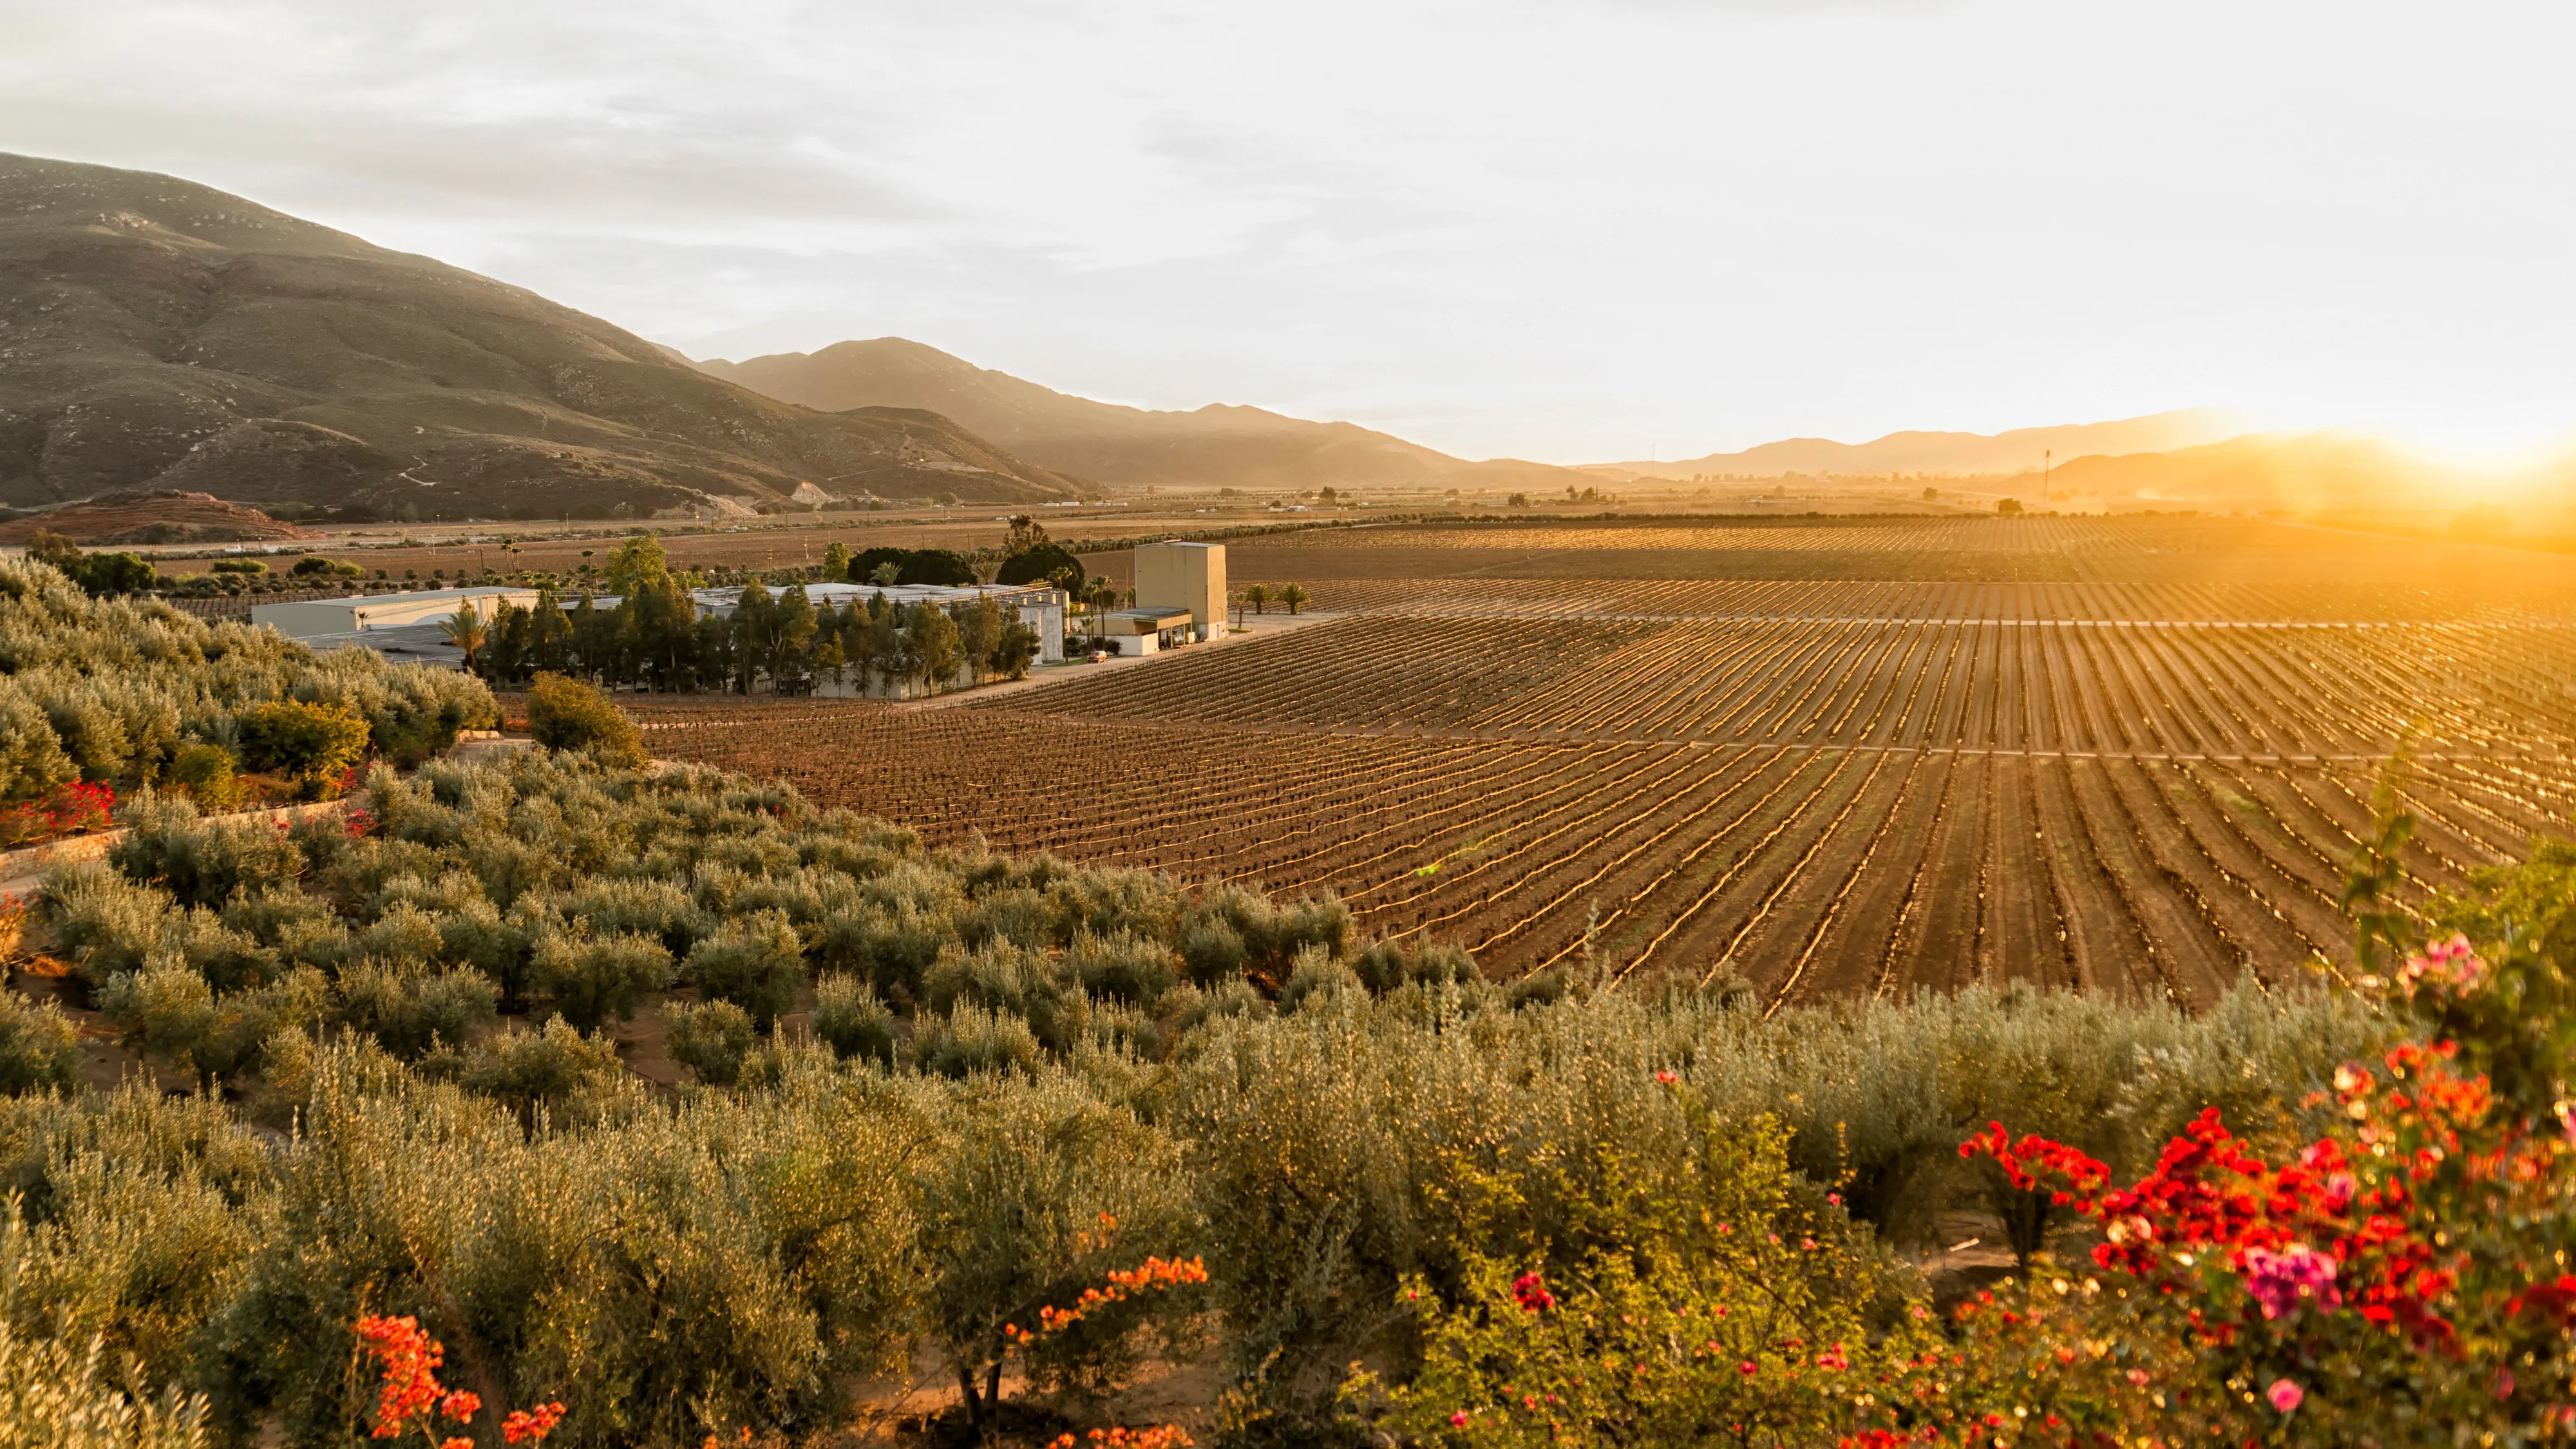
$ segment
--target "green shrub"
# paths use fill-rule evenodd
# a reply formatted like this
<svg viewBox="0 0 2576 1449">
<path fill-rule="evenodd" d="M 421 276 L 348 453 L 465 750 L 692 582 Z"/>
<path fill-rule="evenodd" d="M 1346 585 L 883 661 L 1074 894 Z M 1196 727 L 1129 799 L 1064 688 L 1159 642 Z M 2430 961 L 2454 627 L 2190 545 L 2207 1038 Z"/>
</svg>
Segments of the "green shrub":
<svg viewBox="0 0 2576 1449">
<path fill-rule="evenodd" d="M 575 923 L 586 921 L 593 932 L 612 934 L 638 934 L 654 937 L 673 955 L 683 955 L 713 927 L 685 889 L 671 881 L 629 878 L 592 881 L 549 897 L 548 904 L 557 916 Z"/>
<path fill-rule="evenodd" d="M 36 1232 L 24 1223 L 14 1201 L 0 1213 L 0 1344 L 0 1442 L 30 1449 L 203 1449 L 208 1444 L 206 1399 L 171 1386 L 156 1395 L 134 1383 L 139 1365 L 126 1363 L 122 1377 L 102 1332 L 80 1337 L 77 1330 L 40 1331 L 30 1286 L 45 1276 L 58 1254 L 33 1241 Z"/>
<path fill-rule="evenodd" d="M 924 982 L 923 1005 L 928 1013 L 945 1016 L 960 1002 L 983 1007 L 1024 1022 L 1039 1043 L 1059 1051 L 1069 1044 L 1073 1017 L 1081 1005 L 1080 992 L 1064 979 L 1056 965 L 1042 954 L 996 939 L 971 952 L 952 949 L 944 952 Z"/>
<path fill-rule="evenodd" d="M 70 959 L 81 979 L 95 990 L 119 975 L 140 969 L 147 954 L 156 948 L 167 930 L 172 903 L 167 892 L 134 883 L 99 862 L 79 862 L 51 871 L 40 889 L 36 914 L 47 925 L 56 949 Z"/>
<path fill-rule="evenodd" d="M 1105 937 L 1085 931 L 1075 937 L 1067 956 L 1067 964 L 1086 991 L 1098 996 L 1151 1009 L 1180 981 L 1180 960 L 1168 946 L 1126 930 Z"/>
<path fill-rule="evenodd" d="M 13 1096 L 31 1092 L 69 1091 L 78 1085 L 85 1056 L 74 1025 L 53 1001 L 38 1003 L 0 986 L 0 1092 Z"/>
<path fill-rule="evenodd" d="M 1462 947 L 1446 942 L 1426 942 L 1417 937 L 1398 942 L 1376 941 L 1368 943 L 1351 958 L 1352 969 L 1370 992 L 1383 995 L 1409 983 L 1464 984 L 1482 980 L 1472 956 Z"/>
<path fill-rule="evenodd" d="M 1319 950 L 1310 950 L 1300 954 L 1280 991 L 1279 1005 L 1282 1010 L 1293 1011 L 1327 1003 L 1342 992 L 1363 990 L 1361 979 L 1349 964 L 1329 958 Z"/>
<path fill-rule="evenodd" d="M 1345 1392 L 1377 1430 L 1412 1442 L 1447 1438 L 1464 1426 L 1478 1439 L 1545 1443 L 1577 1424 L 1588 1441 L 1684 1449 L 1713 1441 L 1781 1445 L 1830 1443 L 1882 1422 L 1867 1391 L 1939 1358 L 1946 1345 L 1904 1271 L 1786 1164 L 1778 1131 L 1709 1130 L 1693 1130 L 1678 1180 L 1661 1163 L 1641 1179 L 1613 1158 L 1563 1199 L 1568 1218 L 1554 1235 L 1519 1241 L 1479 1233 L 1462 1246 L 1458 1287 L 1445 1292 L 1420 1277 L 1407 1283 L 1400 1304 L 1423 1348 L 1421 1368 L 1392 1389 L 1373 1374 L 1358 1374 Z M 1502 1191 L 1469 1150 L 1453 1153 L 1466 1196 Z M 1470 1203 L 1468 1220 L 1515 1218 L 1511 1202 Z"/>
<path fill-rule="evenodd" d="M 291 840 L 265 821 L 206 821 L 188 798 L 144 790 L 125 811 L 128 834 L 108 851 L 108 862 L 126 878 L 163 887 L 182 905 L 222 906 L 243 889 L 266 882 L 293 879 L 302 867 L 301 857 Z"/>
<path fill-rule="evenodd" d="M 259 706 L 239 716 L 244 755 L 256 768 L 276 771 L 295 783 L 306 798 L 323 798 L 334 792 L 365 752 L 370 735 L 367 721 L 345 706 L 296 700 L 281 700 Z"/>
<path fill-rule="evenodd" d="M 564 1120 L 586 1117 L 618 1094 L 627 1078 L 613 1042 L 603 1035 L 585 1035 L 557 1016 L 537 1030 L 510 1029 L 485 1039 L 462 1057 L 459 1079 L 466 1087 L 505 1106 L 527 1123 L 543 1112 Z"/>
<path fill-rule="evenodd" d="M 704 1085 L 721 1087 L 732 1086 L 740 1076 L 744 1061 L 759 1041 L 752 1018 L 740 1006 L 726 1000 L 700 1004 L 675 1004 L 666 1013 L 669 1022 L 668 1051 L 672 1060 L 690 1068 Z"/>
<path fill-rule="evenodd" d="M 628 1020 L 649 997 L 668 988 L 677 975 L 670 951 L 653 937 L 635 934 L 572 935 L 551 932 L 538 938 L 530 954 L 524 989 L 536 1010 L 559 1014 L 582 1031 L 595 1030 L 610 1020 Z"/>
<path fill-rule="evenodd" d="M 890 1067 L 894 1064 L 897 1035 L 895 1015 L 871 987 L 847 977 L 826 978 L 818 985 L 812 1025 L 816 1037 L 842 1059 L 875 1061 Z"/>
<path fill-rule="evenodd" d="M 398 1059 L 413 1059 L 441 1045 L 464 1046 L 495 1020 L 498 988 L 490 979 L 471 969 L 434 970 L 422 962 L 365 961 L 342 975 L 340 1018 L 346 1025 L 373 1038 Z"/>
<path fill-rule="evenodd" d="M 960 1002 L 946 1013 L 916 1015 L 908 1062 L 921 1073 L 957 1079 L 1012 1070 L 1035 1072 L 1046 1055 L 1025 1019 L 1014 1015 L 997 1013 L 969 1002 Z"/>
<path fill-rule="evenodd" d="M 528 695 L 528 723 L 535 742 L 550 749 L 584 751 L 608 764 L 631 769 L 642 769 L 647 757 L 635 726 L 597 686 L 558 674 L 539 673 Z"/>
<path fill-rule="evenodd" d="M 1178 945 L 1192 981 L 1205 986 L 1232 976 L 1248 976 L 1274 991 L 1284 983 L 1299 953 L 1312 946 L 1335 958 L 1347 954 L 1354 927 L 1349 909 L 1332 896 L 1283 904 L 1239 886 L 1223 884 L 1209 887 L 1183 911 Z"/>
<path fill-rule="evenodd" d="M 129 1041 L 151 1055 L 191 1070 L 203 1081 L 232 1081 L 259 1069 L 263 1047 L 275 1032 L 311 1024 L 323 1016 L 330 997 L 329 983 L 318 971 L 302 970 L 262 987 L 218 995 L 202 974 L 180 963 L 154 965 L 115 977 L 100 994 L 100 1008 Z"/>
<path fill-rule="evenodd" d="M 763 1033 L 767 1032 L 778 1017 L 792 1007 L 797 990 L 807 978 L 798 932 L 782 911 L 766 910 L 725 924 L 691 950 L 682 974 L 712 999 L 731 1003 L 747 1011 Z"/>
<path fill-rule="evenodd" d="M 892 906 L 864 905 L 826 917 L 819 928 L 817 953 L 824 970 L 856 974 L 882 992 L 910 1003 L 918 996 L 943 947 L 954 935 L 948 918 L 906 900 Z"/>
<path fill-rule="evenodd" d="M 213 812 L 236 810 L 243 804 L 246 793 L 236 776 L 236 761 L 231 751 L 220 745 L 200 742 L 182 746 L 172 761 L 168 780 L 175 791 L 183 794 L 201 810 Z"/>
</svg>

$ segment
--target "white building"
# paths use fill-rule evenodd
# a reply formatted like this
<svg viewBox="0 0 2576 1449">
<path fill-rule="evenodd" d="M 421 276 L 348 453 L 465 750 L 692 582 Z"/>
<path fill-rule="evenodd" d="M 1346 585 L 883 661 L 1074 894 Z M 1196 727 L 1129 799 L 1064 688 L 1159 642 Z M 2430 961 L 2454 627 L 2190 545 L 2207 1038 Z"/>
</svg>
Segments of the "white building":
<svg viewBox="0 0 2576 1449">
<path fill-rule="evenodd" d="M 505 601 L 519 608 L 534 608 L 538 595 L 535 589 L 482 586 L 261 604 L 251 607 L 251 623 L 271 627 L 289 638 L 308 640 L 330 636 L 355 635 L 374 630 L 436 624 L 455 615 L 461 607 L 471 607 L 488 621 Z"/>
</svg>

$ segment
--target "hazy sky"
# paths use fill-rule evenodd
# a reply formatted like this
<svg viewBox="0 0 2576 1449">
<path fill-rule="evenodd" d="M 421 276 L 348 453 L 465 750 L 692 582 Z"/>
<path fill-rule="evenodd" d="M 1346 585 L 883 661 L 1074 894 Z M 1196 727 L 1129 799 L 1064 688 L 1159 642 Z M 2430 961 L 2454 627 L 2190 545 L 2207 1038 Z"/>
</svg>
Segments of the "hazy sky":
<svg viewBox="0 0 2576 1449">
<path fill-rule="evenodd" d="M 2576 436 L 2576 7 L 2562 1 L 1524 0 L 1160 4 L 559 0 L 0 0 L 0 149 L 170 171 L 522 284 L 698 355 L 741 356 L 897 333 L 1069 391 L 1160 407 L 1231 401 L 1360 420 L 1457 452 L 1570 461 L 1694 454 L 1798 433 L 1859 440 L 1905 426 L 1991 430 L 2216 403 L 2280 426 L 2354 425 L 2485 452 Z"/>
</svg>

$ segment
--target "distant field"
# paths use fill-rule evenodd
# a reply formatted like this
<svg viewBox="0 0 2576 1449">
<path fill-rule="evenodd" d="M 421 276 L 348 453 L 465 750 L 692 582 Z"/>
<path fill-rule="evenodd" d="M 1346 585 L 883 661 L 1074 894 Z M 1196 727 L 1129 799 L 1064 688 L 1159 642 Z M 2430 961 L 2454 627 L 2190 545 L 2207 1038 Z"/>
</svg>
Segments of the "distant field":
<svg viewBox="0 0 2576 1449">
<path fill-rule="evenodd" d="M 1454 937 L 1503 975 L 1593 953 L 1620 970 L 1745 975 L 1773 1000 L 2023 978 L 2203 999 L 2244 970 L 2283 980 L 2309 960 L 2350 955 L 2333 896 L 2382 759 L 2410 727 L 2420 755 L 2407 789 L 2423 820 L 2407 889 L 2417 899 L 2568 825 L 2576 800 L 2576 565 L 2232 520 L 1881 522 L 1834 527 L 1378 529 L 1262 541 L 1232 551 L 1237 580 L 1295 576 L 1347 615 L 1307 629 L 928 711 L 790 701 L 647 706 L 657 753 L 786 774 L 815 797 L 891 816 L 951 843 L 979 830 L 996 846 L 1341 893 L 1372 933 Z M 1808 556 L 1827 578 L 1713 579 L 1688 564 L 1750 553 L 1784 573 Z M 1673 577 L 1584 577 L 1589 561 L 1653 556 Z M 1997 557 L 2076 576 L 2065 582 L 1991 580 Z M 1874 549 L 1890 556 L 1874 580 L 1842 576 Z M 1461 576 L 1507 557 L 1510 577 Z M 1915 578 L 1948 559 L 1965 578 Z"/>
<path fill-rule="evenodd" d="M 998 546 L 1008 532 L 1007 507 L 986 507 L 968 517 L 872 519 L 869 515 L 841 515 L 826 523 L 745 525 L 740 531 L 665 531 L 662 542 L 672 559 L 686 567 L 786 568 L 820 563 L 831 542 L 839 541 L 854 551 L 875 547 L 975 549 Z M 295 545 L 299 549 L 348 560 L 400 579 L 408 569 L 425 579 L 434 569 L 451 575 L 459 570 L 544 571 L 569 575 L 586 562 L 601 563 L 625 538 L 613 532 L 523 541 L 516 554 L 505 554 L 497 542 L 504 537 L 524 537 L 507 524 L 477 524 L 469 531 L 483 543 L 453 542 L 469 530 L 448 526 L 433 541 L 414 543 L 326 538 Z M 1041 521 L 1064 539 L 1109 538 L 1279 521 L 1255 512 L 1239 517 L 1141 511 L 1072 517 L 1042 512 Z M 213 558 L 156 560 L 164 572 L 180 575 L 210 570 Z"/>
</svg>

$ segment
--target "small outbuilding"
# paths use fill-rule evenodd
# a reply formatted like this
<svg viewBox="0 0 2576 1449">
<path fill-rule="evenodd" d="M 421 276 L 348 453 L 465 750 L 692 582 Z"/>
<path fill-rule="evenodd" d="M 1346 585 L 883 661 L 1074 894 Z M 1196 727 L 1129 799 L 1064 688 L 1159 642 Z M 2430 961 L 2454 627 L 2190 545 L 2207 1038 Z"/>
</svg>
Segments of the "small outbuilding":
<svg viewBox="0 0 2576 1449">
<path fill-rule="evenodd" d="M 1175 608 L 1140 606 L 1109 612 L 1102 616 L 1102 635 L 1120 642 L 1122 651 L 1132 648 L 1138 654 L 1149 655 L 1202 638 L 1191 610 Z"/>
</svg>

